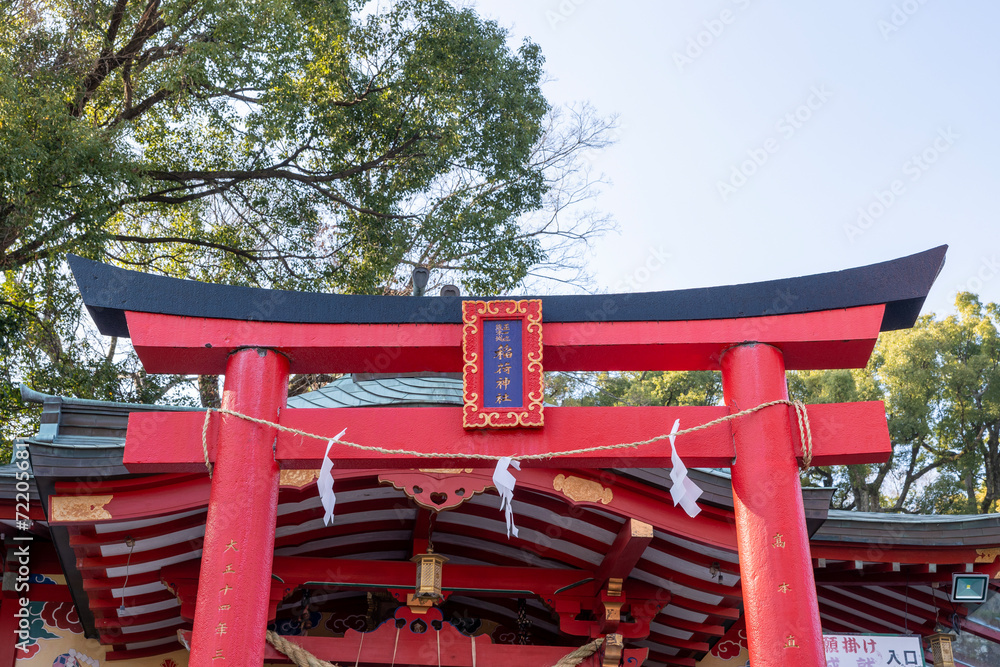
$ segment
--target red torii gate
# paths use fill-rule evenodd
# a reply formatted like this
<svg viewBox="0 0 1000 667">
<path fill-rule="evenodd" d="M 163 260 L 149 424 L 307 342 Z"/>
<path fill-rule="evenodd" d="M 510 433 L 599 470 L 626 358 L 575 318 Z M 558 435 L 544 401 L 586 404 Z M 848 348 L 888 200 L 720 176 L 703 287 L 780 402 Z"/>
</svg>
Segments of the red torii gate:
<svg viewBox="0 0 1000 667">
<path fill-rule="evenodd" d="M 320 295 L 220 286 L 151 276 L 69 257 L 84 300 L 103 334 L 129 336 L 147 372 L 225 374 L 223 408 L 282 426 L 331 436 L 347 426 L 350 442 L 431 453 L 525 455 L 644 440 L 664 434 L 676 417 L 686 428 L 771 401 L 787 399 L 785 370 L 864 367 L 880 331 L 911 327 L 946 254 L 944 246 L 906 258 L 841 272 L 747 285 L 644 294 L 543 298 L 546 370 L 722 370 L 725 408 L 546 408 L 544 428 L 470 431 L 462 428 L 462 408 L 285 409 L 288 373 L 454 371 L 462 369 L 462 299 Z M 826 665 L 799 479 L 800 433 L 791 427 L 790 407 L 775 406 L 678 439 L 677 450 L 689 466 L 731 467 L 742 586 L 751 659 L 756 667 Z M 215 463 L 198 588 L 190 665 L 261 664 L 264 655 L 280 468 L 316 468 L 324 455 L 325 443 L 238 418 L 213 416 L 207 434 L 209 456 Z M 885 461 L 891 452 L 882 404 L 873 403 L 809 406 L 815 464 Z M 130 417 L 124 463 L 134 472 L 192 471 L 204 467 L 201 414 L 139 412 Z M 526 461 L 522 465 L 588 468 L 668 467 L 670 446 L 662 441 L 641 448 Z M 426 467 L 427 458 L 390 454 L 371 455 L 341 444 L 329 453 L 339 467 Z M 480 459 L 446 459 L 450 465 L 493 467 Z"/>
</svg>

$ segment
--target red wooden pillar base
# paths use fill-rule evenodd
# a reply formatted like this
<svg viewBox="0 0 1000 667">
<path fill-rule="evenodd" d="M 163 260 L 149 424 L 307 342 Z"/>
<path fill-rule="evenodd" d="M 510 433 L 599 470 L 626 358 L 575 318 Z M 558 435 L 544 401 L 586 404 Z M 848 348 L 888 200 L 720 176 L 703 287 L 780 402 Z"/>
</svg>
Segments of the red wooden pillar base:
<svg viewBox="0 0 1000 667">
<path fill-rule="evenodd" d="M 279 472 L 273 453 L 276 429 L 233 417 L 222 417 L 208 510 L 189 665 L 193 667 L 220 667 L 262 664 L 270 591 L 278 492 Z M 222 407 L 276 423 L 279 411 L 285 405 L 289 367 L 287 358 L 273 351 L 247 348 L 234 352 L 227 362 Z"/>
<path fill-rule="evenodd" d="M 741 576 L 750 660 L 754 667 L 826 667 L 820 620 L 796 456 L 792 449 L 791 428 L 788 410 L 783 406 L 774 406 L 737 420 L 733 426 L 736 456 L 731 470 Z M 721 360 L 725 402 L 733 412 L 773 400 L 788 398 L 783 356 L 777 348 L 763 344 L 747 344 L 728 349 Z"/>
</svg>

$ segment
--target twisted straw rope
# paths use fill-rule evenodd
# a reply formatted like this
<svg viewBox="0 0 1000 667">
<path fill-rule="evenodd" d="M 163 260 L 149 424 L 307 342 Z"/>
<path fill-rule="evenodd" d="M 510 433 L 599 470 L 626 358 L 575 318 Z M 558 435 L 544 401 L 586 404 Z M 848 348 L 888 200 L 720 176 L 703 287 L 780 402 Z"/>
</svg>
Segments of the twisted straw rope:
<svg viewBox="0 0 1000 667">
<path fill-rule="evenodd" d="M 604 641 L 604 637 L 598 637 L 591 642 L 569 653 L 561 658 L 553 667 L 575 667 L 596 652 Z"/>
<path fill-rule="evenodd" d="M 340 667 L 339 664 L 331 663 L 318 658 L 299 645 L 272 631 L 268 630 L 266 633 L 266 639 L 275 649 L 288 657 L 294 663 L 299 667 Z"/>
<path fill-rule="evenodd" d="M 813 444 L 810 424 L 806 407 L 802 402 L 778 399 L 718 418 L 707 423 L 640 441 L 587 447 L 540 454 L 510 455 L 511 459 L 519 461 L 538 460 L 595 452 L 639 447 L 701 430 L 777 405 L 788 405 L 795 409 L 803 446 L 803 470 L 810 467 L 813 454 Z M 210 478 L 213 470 L 207 447 L 207 433 L 212 412 L 228 415 L 304 437 L 327 441 L 329 437 L 296 429 L 234 411 L 222 408 L 208 408 L 206 412 L 202 430 L 202 445 L 205 462 Z M 472 459 L 498 461 L 505 456 L 475 453 L 431 453 L 402 449 L 394 449 L 360 444 L 338 439 L 338 443 L 352 448 L 377 453 L 439 459 Z"/>
<path fill-rule="evenodd" d="M 339 665 L 321 660 L 299 645 L 270 630 L 266 632 L 266 640 L 277 650 L 285 655 L 299 667 L 339 667 Z M 596 652 L 603 642 L 604 638 L 600 637 L 564 656 L 552 667 L 575 667 Z"/>
</svg>

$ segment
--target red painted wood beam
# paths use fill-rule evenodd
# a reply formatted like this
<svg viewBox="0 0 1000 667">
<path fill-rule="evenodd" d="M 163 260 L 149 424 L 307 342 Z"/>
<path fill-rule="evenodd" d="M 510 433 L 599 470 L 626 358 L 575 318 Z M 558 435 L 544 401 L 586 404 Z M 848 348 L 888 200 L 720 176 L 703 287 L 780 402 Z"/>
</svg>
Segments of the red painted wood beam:
<svg viewBox="0 0 1000 667">
<path fill-rule="evenodd" d="M 157 488 L 136 490 L 114 493 L 99 491 L 88 494 L 101 497 L 100 505 L 110 517 L 108 520 L 120 521 L 129 518 L 144 518 L 174 514 L 201 507 L 207 507 L 210 489 L 209 480 L 206 478 L 190 480 Z M 58 525 L 88 525 L 96 522 L 92 519 L 82 519 L 73 514 L 66 518 L 61 518 L 62 514 L 55 510 L 59 501 L 55 499 L 69 495 L 78 498 L 87 498 L 73 494 L 52 494 L 49 498 L 49 511 L 50 523 Z M 203 462 L 201 473 L 206 472 Z"/>
<path fill-rule="evenodd" d="M 19 512 L 13 496 L 13 494 L 9 500 L 0 504 L 0 519 L 12 521 L 19 519 L 23 519 L 25 515 L 23 511 Z M 27 518 L 33 521 L 44 521 L 47 519 L 44 508 L 38 501 L 33 501 L 29 504 Z"/>
<path fill-rule="evenodd" d="M 852 634 L 858 632 L 857 628 L 846 625 L 832 620 L 821 615 L 821 619 L 824 633 L 837 634 Z"/>
<path fill-rule="evenodd" d="M 902 613 L 899 617 L 901 619 L 903 615 L 913 615 L 928 621 L 934 621 L 940 616 L 918 604 L 910 604 L 905 600 L 901 600 L 895 597 L 876 593 L 867 588 L 853 587 L 843 589 L 850 592 L 850 595 L 845 595 L 833 587 L 819 587 L 818 594 L 821 598 L 833 594 L 838 595 L 829 599 L 847 604 L 846 600 L 851 600 L 853 605 L 865 605 L 864 601 L 857 600 L 859 597 L 866 601 L 886 607 Z"/>
<path fill-rule="evenodd" d="M 83 579 L 83 588 L 89 595 L 93 591 L 111 592 L 111 591 L 123 588 L 125 581 L 124 577 L 106 578 L 108 577 L 97 577 L 85 575 Z M 158 572 L 146 572 L 144 573 L 130 573 L 128 580 L 129 588 L 160 581 L 160 577 Z"/>
<path fill-rule="evenodd" d="M 128 660 L 136 660 L 148 657 L 163 655 L 184 648 L 179 642 L 174 642 L 145 648 L 130 650 L 126 649 L 109 651 L 105 654 L 104 659 L 109 662 Z"/>
<path fill-rule="evenodd" d="M 876 620 L 858 615 L 853 611 L 847 611 L 820 600 L 819 609 L 822 614 L 848 624 L 862 628 L 864 632 L 880 634 L 900 634 L 904 627 L 901 618 L 898 625 L 893 622 Z M 914 622 L 911 626 L 915 631 L 922 626 Z"/>
<path fill-rule="evenodd" d="M 65 495 L 80 495 L 104 493 L 113 493 L 144 490 L 149 489 L 153 490 L 179 483 L 198 479 L 198 475 L 184 474 L 159 474 L 133 478 L 101 479 L 90 479 L 71 481 L 61 481 L 54 484 L 56 494 Z"/>
<path fill-rule="evenodd" d="M 837 310 L 734 319 L 663 322 L 624 322 L 544 323 L 545 370 L 718 370 L 722 352 L 730 345 L 750 341 L 766 342 L 783 350 L 788 370 L 864 367 L 867 362 L 882 324 L 884 304 Z M 131 312 L 125 313 L 133 345 L 148 373 L 223 374 L 229 352 L 247 345 L 277 349 L 290 358 L 291 373 L 461 371 L 461 324 L 319 324 L 254 322 Z"/>
<path fill-rule="evenodd" d="M 611 546 L 606 552 L 603 560 L 595 574 L 595 580 L 599 583 L 599 588 L 603 589 L 610 578 L 627 579 L 653 538 L 653 526 L 629 517 L 622 527 Z"/>
<path fill-rule="evenodd" d="M 649 641 L 662 645 L 698 653 L 706 652 L 711 648 L 708 642 L 678 638 L 672 635 L 651 632 L 649 636 Z"/>
<path fill-rule="evenodd" d="M 676 655 L 671 655 L 664 653 L 650 650 L 650 660 L 657 663 L 661 663 L 670 667 L 696 667 L 700 662 L 691 657 Z"/>
<path fill-rule="evenodd" d="M 592 571 L 551 569 L 524 567 L 506 567 L 452 564 L 445 564 L 442 573 L 442 589 L 454 592 L 488 594 L 533 594 L 543 597 L 551 597 L 564 590 L 583 595 L 595 595 L 595 585 Z M 323 558 L 285 557 L 277 556 L 274 560 L 274 573 L 286 586 L 295 587 L 308 584 L 359 587 L 411 589 L 415 587 L 416 567 L 414 563 L 391 561 L 373 561 Z"/>
<path fill-rule="evenodd" d="M 162 627 L 156 629 L 137 632 L 122 633 L 120 628 L 115 628 L 111 629 L 107 632 L 99 632 L 99 637 L 102 644 L 112 644 L 139 643 L 161 639 L 175 635 L 178 629 L 185 628 L 191 624 L 177 618 L 176 623 L 169 623 Z"/>
<path fill-rule="evenodd" d="M 723 625 L 703 623 L 698 623 L 684 619 L 672 616 L 658 616 L 655 622 L 680 630 L 708 637 L 721 637 L 725 635 L 727 631 Z"/>
<path fill-rule="evenodd" d="M 724 622 L 738 620 L 743 615 L 739 608 L 722 605 L 714 605 L 686 598 L 676 593 L 673 593 L 670 602 L 670 606 L 705 615 L 710 619 L 718 619 Z"/>
<path fill-rule="evenodd" d="M 682 429 L 709 422 L 729 413 L 725 407 L 705 406 L 676 407 L 566 407 L 546 409 L 546 427 L 537 429 L 463 430 L 460 408 L 416 408 L 410 407 L 303 409 L 283 409 L 278 422 L 283 426 L 330 437 L 347 428 L 344 439 L 357 444 L 430 453 L 461 454 L 471 452 L 493 455 L 533 455 L 592 446 L 644 441 L 667 433 L 674 420 L 680 418 Z M 882 402 L 808 405 L 813 437 L 813 465 L 845 464 L 888 460 L 891 448 Z M 197 472 L 205 470 L 201 436 L 204 419 L 203 413 L 134 413 L 130 416 L 124 461 L 130 472 L 175 471 Z M 670 458 L 671 446 L 666 439 L 639 448 L 587 453 L 548 459 L 524 461 L 521 467 L 607 468 L 660 467 Z M 431 464 L 467 467 L 493 468 L 495 461 L 471 459 L 433 459 L 420 456 L 374 453 L 334 443 L 329 454 L 339 468 L 421 468 Z M 734 456 L 732 421 L 677 438 L 678 451 L 689 467 L 730 467 Z M 279 431 L 276 456 L 284 469 L 317 469 L 320 465 L 327 442 Z M 236 417 L 212 414 L 208 438 L 209 456 L 214 459 L 218 425 L 240 420 Z M 777 406 L 766 409 L 791 419 L 792 407 Z M 801 452 L 797 430 L 792 437 L 793 451 Z"/>
<path fill-rule="evenodd" d="M 650 573 L 667 581 L 671 581 L 691 589 L 720 597 L 723 604 L 736 606 L 743 602 L 740 584 L 732 585 L 719 584 L 712 578 L 701 579 L 677 571 L 664 565 L 647 560 L 641 560 L 639 566 L 642 571 Z"/>
<path fill-rule="evenodd" d="M 908 609 L 900 609 L 898 613 L 894 611 L 888 611 L 872 604 L 867 604 L 854 597 L 849 596 L 828 587 L 821 587 L 818 591 L 819 599 L 834 603 L 853 610 L 853 613 L 864 614 L 880 622 L 900 627 L 921 625 L 935 620 L 933 616 L 925 617 L 923 622 L 915 619 L 907 620 L 907 616 L 911 615 L 920 617 L 920 615 Z"/>
</svg>

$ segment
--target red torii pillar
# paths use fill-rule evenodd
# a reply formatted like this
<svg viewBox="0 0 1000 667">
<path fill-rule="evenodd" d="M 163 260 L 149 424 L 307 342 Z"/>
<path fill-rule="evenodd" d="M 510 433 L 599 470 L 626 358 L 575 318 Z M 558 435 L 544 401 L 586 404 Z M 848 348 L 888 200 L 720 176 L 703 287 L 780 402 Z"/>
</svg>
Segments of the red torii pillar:
<svg viewBox="0 0 1000 667">
<path fill-rule="evenodd" d="M 219 429 L 214 470 L 207 516 L 189 664 L 193 666 L 258 665 L 263 664 L 265 645 L 262 640 L 267 626 L 280 471 L 272 453 L 277 431 L 273 428 L 241 419 L 226 418 Z M 288 358 L 272 350 L 244 347 L 231 353 L 227 363 L 221 407 L 275 423 L 286 402 L 289 368 Z"/>
</svg>

